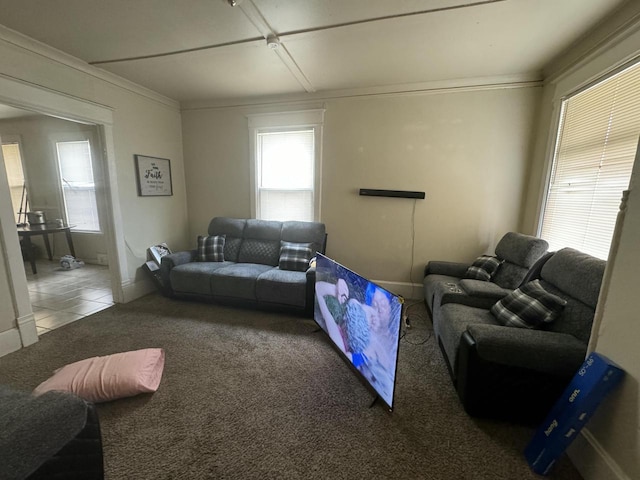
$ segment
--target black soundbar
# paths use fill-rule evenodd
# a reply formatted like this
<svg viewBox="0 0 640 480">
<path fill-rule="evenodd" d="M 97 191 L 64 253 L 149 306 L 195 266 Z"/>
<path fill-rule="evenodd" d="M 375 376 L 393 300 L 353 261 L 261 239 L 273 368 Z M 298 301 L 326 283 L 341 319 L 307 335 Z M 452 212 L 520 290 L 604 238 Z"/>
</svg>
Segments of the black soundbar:
<svg viewBox="0 0 640 480">
<path fill-rule="evenodd" d="M 421 191 L 409 191 L 391 190 L 369 189 L 360 189 L 358 193 L 362 196 L 374 196 L 391 197 L 402 198 L 425 199 L 425 192 Z"/>
</svg>

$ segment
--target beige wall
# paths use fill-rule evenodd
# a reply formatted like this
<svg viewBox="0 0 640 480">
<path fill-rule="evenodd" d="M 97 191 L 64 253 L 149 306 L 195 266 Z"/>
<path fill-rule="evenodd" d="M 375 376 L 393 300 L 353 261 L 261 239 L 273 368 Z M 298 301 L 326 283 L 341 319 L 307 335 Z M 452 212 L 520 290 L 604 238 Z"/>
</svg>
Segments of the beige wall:
<svg viewBox="0 0 640 480">
<path fill-rule="evenodd" d="M 586 480 L 616 479 L 621 480 L 640 478 L 640 359 L 637 342 L 640 337 L 638 317 L 638 293 L 637 271 L 640 267 L 640 194 L 637 190 L 640 175 L 637 157 L 634 174 L 635 189 L 631 191 L 617 254 L 610 256 L 608 264 L 609 285 L 603 288 L 598 311 L 602 322 L 594 330 L 591 346 L 621 365 L 627 373 L 624 383 L 601 407 L 570 449 L 570 456 Z M 640 3 L 632 1 L 607 24 L 600 25 L 588 38 L 576 45 L 573 51 L 564 54 L 548 73 L 550 78 L 543 92 L 537 136 L 530 172 L 530 177 L 522 220 L 523 227 L 536 231 L 544 181 L 552 154 L 559 109 L 563 97 L 624 63 L 640 56 Z M 584 52 L 585 45 L 589 45 L 596 50 Z"/>
<path fill-rule="evenodd" d="M 595 350 L 618 363 L 627 373 L 627 377 L 620 388 L 602 404 L 601 409 L 588 426 L 589 438 L 610 454 L 626 477 L 630 479 L 640 478 L 640 404 L 639 400 L 640 388 L 640 349 L 637 344 L 640 337 L 640 323 L 638 319 L 638 301 L 634 301 L 640 292 L 637 279 L 640 268 L 640 165 L 638 153 L 624 220 L 618 227 L 620 231 L 617 255 L 609 261 L 609 290 L 602 300 L 602 319 L 596 333 Z M 585 480 L 605 478 L 600 466 L 587 459 L 582 459 L 585 463 Z M 581 453 L 573 451 L 576 456 Z"/>
<path fill-rule="evenodd" d="M 29 202 L 29 210 L 34 211 L 40 210 L 44 212 L 48 221 L 58 218 L 63 218 L 63 208 L 58 175 L 54 142 L 58 141 L 84 138 L 84 134 L 89 136 L 95 156 L 101 154 L 95 125 L 80 124 L 51 117 L 37 115 L 0 121 L 0 136 L 18 136 L 25 169 L 25 176 L 28 180 Z M 97 263 L 97 254 L 107 252 L 104 233 L 77 233 L 73 234 L 74 247 L 77 258 L 89 263 Z M 54 258 L 70 253 L 64 234 L 50 235 Z M 40 257 L 47 257 L 42 238 L 36 235 L 32 240 L 39 248 Z M 98 169 L 93 167 L 98 183 L 102 177 Z M 103 163 L 100 157 L 93 163 L 98 168 Z M 107 221 L 101 211 L 102 222 Z M 103 198 L 101 204 L 105 203 Z"/>
<path fill-rule="evenodd" d="M 115 174 L 111 179 L 110 190 L 116 193 L 114 201 L 120 209 L 123 249 L 122 271 L 124 298 L 129 299 L 150 291 L 154 288 L 139 267 L 146 259 L 146 247 L 165 241 L 171 246 L 184 246 L 187 236 L 186 197 L 182 152 L 181 117 L 177 103 L 153 93 L 102 74 L 96 69 L 39 44 L 21 38 L 3 29 L 0 32 L 0 75 L 22 82 L 30 87 L 41 88 L 44 93 L 53 92 L 72 99 L 77 99 L 113 109 L 113 128 L 106 133 L 114 140 L 105 146 L 114 148 L 111 153 Z M 171 159 L 173 197 L 137 197 L 134 154 L 141 154 Z M 0 276 L 6 276 L 3 267 Z M 0 298 L 4 298 L 6 292 L 1 292 Z"/>
<path fill-rule="evenodd" d="M 322 162 L 321 220 L 328 226 L 328 255 L 365 276 L 388 283 L 392 289 L 406 295 L 420 295 L 420 289 L 406 290 L 409 283 L 420 284 L 425 263 L 430 259 L 469 260 L 486 251 L 491 251 L 504 232 L 518 228 L 534 120 L 540 88 L 531 87 L 464 92 L 336 99 L 326 101 Z M 191 243 L 195 244 L 196 235 L 205 232 L 209 221 L 215 215 L 250 217 L 248 114 L 257 112 L 246 107 L 183 111 L 183 133 L 189 209 Z M 357 194 L 360 188 L 411 190 L 426 191 L 426 200 L 415 200 L 415 250 L 412 269 L 412 221 L 414 201 L 407 199 L 362 197 Z M 272 106 L 271 111 L 293 108 Z"/>
</svg>

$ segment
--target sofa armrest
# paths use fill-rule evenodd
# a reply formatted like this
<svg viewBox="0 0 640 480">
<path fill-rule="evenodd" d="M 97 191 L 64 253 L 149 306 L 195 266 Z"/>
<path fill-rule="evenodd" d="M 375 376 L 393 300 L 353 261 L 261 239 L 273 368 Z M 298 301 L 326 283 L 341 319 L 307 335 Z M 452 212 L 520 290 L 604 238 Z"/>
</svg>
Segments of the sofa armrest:
<svg viewBox="0 0 640 480">
<path fill-rule="evenodd" d="M 463 277 L 470 265 L 466 264 L 457 262 L 429 261 L 426 266 L 424 275 L 434 274 L 451 276 L 461 278 Z"/>
<path fill-rule="evenodd" d="M 473 325 L 463 332 L 459 343 L 457 374 L 455 383 L 457 392 L 466 412 L 473 416 L 500 419 L 533 425 L 539 425 L 562 393 L 581 364 L 586 353 L 586 346 L 570 335 L 494 325 Z M 561 360 L 563 350 L 574 352 L 567 361 Z M 549 356 L 550 360 L 544 359 L 545 354 Z M 540 366 L 544 366 L 545 371 L 541 371 Z"/>
<path fill-rule="evenodd" d="M 188 251 L 181 251 L 166 255 L 162 257 L 161 268 L 166 264 L 169 270 L 179 265 L 192 262 L 196 260 L 197 250 L 190 250 Z"/>
<path fill-rule="evenodd" d="M 464 292 L 471 296 L 490 299 L 497 301 L 503 298 L 513 291 L 502 287 L 496 284 L 491 282 L 472 279 L 462 279 L 459 284 Z"/>
<path fill-rule="evenodd" d="M 179 265 L 189 263 L 195 261 L 197 253 L 196 249 L 187 251 L 181 251 L 163 256 L 161 260 L 160 271 L 160 276 L 162 284 L 162 293 L 169 296 L 173 295 L 173 291 L 170 280 L 170 273 L 173 268 Z"/>
<path fill-rule="evenodd" d="M 543 373 L 564 376 L 572 376 L 583 362 L 586 354 L 587 345 L 573 336 L 568 334 L 541 330 L 535 330 L 495 325 L 470 325 L 467 330 L 477 349 L 478 355 L 485 361 L 527 369 Z"/>
</svg>

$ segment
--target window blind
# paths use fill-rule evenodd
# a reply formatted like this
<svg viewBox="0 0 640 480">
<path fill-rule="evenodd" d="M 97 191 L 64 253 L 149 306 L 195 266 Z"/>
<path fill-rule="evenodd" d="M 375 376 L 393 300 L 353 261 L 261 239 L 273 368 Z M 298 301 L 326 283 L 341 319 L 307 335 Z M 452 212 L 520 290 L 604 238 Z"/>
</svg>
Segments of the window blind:
<svg viewBox="0 0 640 480">
<path fill-rule="evenodd" d="M 542 219 L 540 236 L 549 242 L 550 250 L 571 247 L 603 259 L 607 259 L 623 190 L 628 188 L 640 132 L 640 62 L 563 101 L 558 136 Z"/>
<path fill-rule="evenodd" d="M 301 130 L 285 131 L 258 131 L 257 138 L 258 171 L 257 206 L 257 218 L 268 220 L 291 220 L 312 221 L 314 217 L 314 161 L 315 155 L 314 128 Z"/>
<path fill-rule="evenodd" d="M 90 231 L 100 231 L 100 227 L 96 199 L 95 185 L 92 165 L 90 145 L 89 141 L 77 141 L 73 142 L 56 142 L 63 196 L 67 222 L 74 225 L 77 230 Z"/>
</svg>

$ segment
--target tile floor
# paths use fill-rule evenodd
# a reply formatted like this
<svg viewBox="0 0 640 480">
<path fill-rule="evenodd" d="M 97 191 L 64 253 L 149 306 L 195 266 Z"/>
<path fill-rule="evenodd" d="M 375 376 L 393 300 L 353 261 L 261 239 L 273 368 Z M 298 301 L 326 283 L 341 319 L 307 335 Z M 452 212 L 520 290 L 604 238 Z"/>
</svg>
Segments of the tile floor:
<svg viewBox="0 0 640 480">
<path fill-rule="evenodd" d="M 27 274 L 28 287 L 37 328 L 38 334 L 41 335 L 61 326 L 83 318 L 113 305 L 113 300 L 108 267 L 99 265 L 86 265 L 78 269 L 68 270 L 62 269 L 57 261 L 37 260 L 36 265 L 38 274 L 33 274 L 29 263 L 25 261 L 25 270 Z"/>
</svg>

